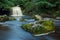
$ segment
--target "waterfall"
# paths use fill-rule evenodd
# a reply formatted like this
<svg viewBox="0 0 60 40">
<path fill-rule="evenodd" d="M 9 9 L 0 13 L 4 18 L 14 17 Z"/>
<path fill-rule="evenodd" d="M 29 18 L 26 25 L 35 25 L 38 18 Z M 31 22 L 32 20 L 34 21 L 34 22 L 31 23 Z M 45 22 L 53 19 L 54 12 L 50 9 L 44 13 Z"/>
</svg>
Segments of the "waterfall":
<svg viewBox="0 0 60 40">
<path fill-rule="evenodd" d="M 12 15 L 10 16 L 23 16 L 21 9 L 19 6 L 14 6 L 16 7 L 12 7 Z"/>
<path fill-rule="evenodd" d="M 11 8 L 12 10 L 11 9 L 12 13 L 11 11 L 12 15 L 11 16 L 15 17 L 17 21 L 18 20 L 23 16 L 22 12 L 21 7 L 20 8 L 18 4 L 17 6 Z"/>
</svg>

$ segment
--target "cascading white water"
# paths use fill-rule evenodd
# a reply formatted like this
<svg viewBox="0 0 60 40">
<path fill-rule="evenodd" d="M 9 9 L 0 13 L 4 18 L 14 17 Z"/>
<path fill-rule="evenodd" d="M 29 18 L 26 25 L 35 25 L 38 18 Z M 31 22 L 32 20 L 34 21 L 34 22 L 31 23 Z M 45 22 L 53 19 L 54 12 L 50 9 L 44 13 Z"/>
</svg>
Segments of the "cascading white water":
<svg viewBox="0 0 60 40">
<path fill-rule="evenodd" d="M 16 6 L 11 8 L 12 10 L 12 15 L 10 15 L 14 17 L 18 20 L 23 16 L 21 8 L 20 9 L 19 5 Z"/>
<path fill-rule="evenodd" d="M 23 16 L 21 9 L 19 6 L 14 6 L 16 7 L 12 7 L 12 15 L 10 16 Z"/>
</svg>

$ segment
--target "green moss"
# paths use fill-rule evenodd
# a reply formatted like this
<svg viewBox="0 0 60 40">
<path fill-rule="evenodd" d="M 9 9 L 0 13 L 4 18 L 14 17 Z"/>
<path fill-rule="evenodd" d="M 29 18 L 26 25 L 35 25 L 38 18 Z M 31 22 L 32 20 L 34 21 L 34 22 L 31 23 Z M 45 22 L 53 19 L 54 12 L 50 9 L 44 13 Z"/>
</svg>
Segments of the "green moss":
<svg viewBox="0 0 60 40">
<path fill-rule="evenodd" d="M 53 21 L 49 20 L 45 21 L 42 23 L 42 24 L 47 31 L 51 31 L 54 30 L 54 26 Z"/>
<path fill-rule="evenodd" d="M 53 21 L 49 20 L 45 20 L 47 21 L 42 21 L 42 23 L 41 24 L 36 26 L 37 27 L 33 27 L 32 28 L 33 24 L 23 24 L 21 27 L 26 31 L 34 35 L 36 34 L 40 34 L 49 32 L 54 31 L 54 26 Z M 41 25 L 43 26 L 40 26 Z"/>
<path fill-rule="evenodd" d="M 28 32 L 29 32 L 34 35 L 37 34 L 46 33 L 47 32 L 45 28 L 41 26 L 33 27 L 32 28 L 33 24 L 25 24 L 21 26 L 22 28 Z"/>
</svg>

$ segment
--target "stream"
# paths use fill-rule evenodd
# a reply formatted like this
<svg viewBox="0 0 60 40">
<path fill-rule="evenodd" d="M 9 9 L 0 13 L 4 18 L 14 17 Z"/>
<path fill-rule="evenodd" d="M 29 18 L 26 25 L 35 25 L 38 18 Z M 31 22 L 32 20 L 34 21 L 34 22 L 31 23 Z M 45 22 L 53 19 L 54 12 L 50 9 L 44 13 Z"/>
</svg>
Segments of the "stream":
<svg viewBox="0 0 60 40">
<path fill-rule="evenodd" d="M 56 40 L 54 38 L 49 36 L 49 35 L 40 36 L 39 38 L 39 36 L 37 37 L 33 36 L 29 33 L 25 31 L 20 27 L 21 25 L 27 23 L 25 22 L 21 22 L 14 20 L 16 21 L 8 21 L 4 23 L 7 24 L 10 29 L 10 31 L 0 31 L 0 40 Z"/>
</svg>

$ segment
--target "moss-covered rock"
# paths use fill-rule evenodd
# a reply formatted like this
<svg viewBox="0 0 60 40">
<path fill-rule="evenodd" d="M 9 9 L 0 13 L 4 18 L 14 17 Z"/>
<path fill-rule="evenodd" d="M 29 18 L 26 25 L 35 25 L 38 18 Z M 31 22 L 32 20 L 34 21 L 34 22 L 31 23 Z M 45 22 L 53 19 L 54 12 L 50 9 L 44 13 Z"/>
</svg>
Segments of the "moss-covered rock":
<svg viewBox="0 0 60 40">
<path fill-rule="evenodd" d="M 26 31 L 34 35 L 39 34 L 45 33 L 49 32 L 54 31 L 54 26 L 53 21 L 49 20 L 45 20 L 47 21 L 42 21 L 41 24 L 38 25 L 38 24 L 23 24 L 21 27 Z M 38 26 L 32 27 L 35 25 L 36 25 Z"/>
<path fill-rule="evenodd" d="M 32 28 L 33 24 L 25 24 L 21 26 L 23 29 L 30 33 L 34 35 L 37 34 L 46 33 L 47 32 L 45 28 L 41 26 L 38 25 L 37 27 L 33 27 Z"/>
<path fill-rule="evenodd" d="M 49 20 L 45 20 L 42 24 L 47 31 L 53 31 L 55 27 L 54 28 L 54 24 L 53 21 Z"/>
<path fill-rule="evenodd" d="M 0 16 L 0 22 L 10 21 L 13 20 L 17 20 L 15 18 L 4 15 L 2 16 Z"/>
<path fill-rule="evenodd" d="M 7 16 L 5 15 L 1 16 L 0 17 L 0 22 L 4 22 L 8 20 L 9 20 Z"/>
</svg>

